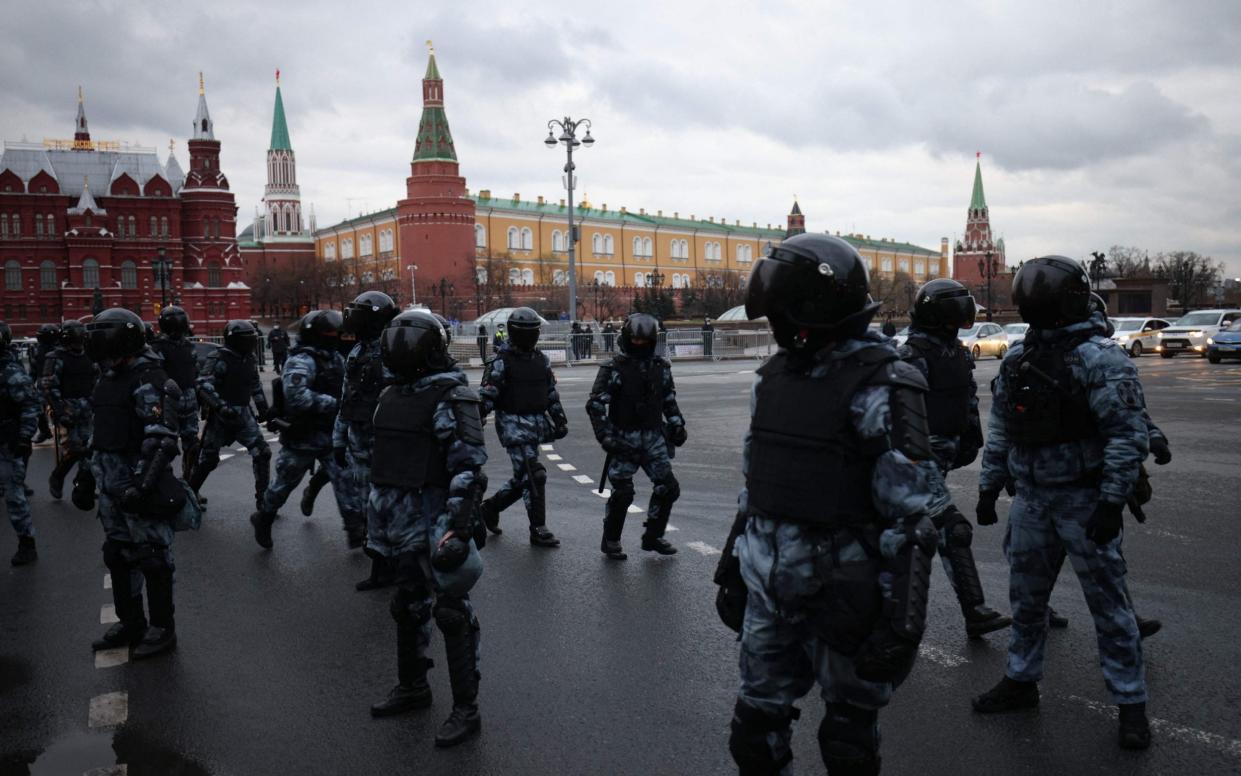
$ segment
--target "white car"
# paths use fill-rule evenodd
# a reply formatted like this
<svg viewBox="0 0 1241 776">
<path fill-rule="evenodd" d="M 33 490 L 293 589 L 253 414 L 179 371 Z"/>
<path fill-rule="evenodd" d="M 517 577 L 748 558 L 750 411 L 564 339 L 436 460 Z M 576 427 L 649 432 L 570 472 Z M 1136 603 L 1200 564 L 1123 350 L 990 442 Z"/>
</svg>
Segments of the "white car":
<svg viewBox="0 0 1241 776">
<path fill-rule="evenodd" d="M 1004 330 L 999 324 L 983 322 L 975 324 L 971 329 L 960 331 L 959 338 L 961 343 L 971 354 L 976 361 L 984 355 L 991 355 L 1002 360 L 1008 349 L 1008 340 Z"/>
<path fill-rule="evenodd" d="M 895 345 L 899 347 L 907 342 L 910 332 L 910 327 L 906 326 L 898 331 L 892 338 Z"/>
<path fill-rule="evenodd" d="M 1235 321 L 1241 319 L 1241 309 L 1215 309 L 1190 312 L 1182 317 L 1160 332 L 1159 342 L 1154 349 L 1164 358 L 1172 358 L 1179 353 L 1187 353 L 1201 357 L 1205 357 L 1207 349 L 1207 340 Z"/>
<path fill-rule="evenodd" d="M 1014 323 L 1003 326 L 1007 341 L 1008 348 L 1022 341 L 1029 328 L 1029 324 L 1025 323 Z"/>
<path fill-rule="evenodd" d="M 1172 324 L 1168 321 L 1158 318 L 1125 317 L 1109 319 L 1116 330 L 1110 338 L 1123 347 L 1129 355 L 1134 358 L 1140 357 L 1144 352 L 1155 352 L 1159 343 L 1160 333 Z"/>
</svg>

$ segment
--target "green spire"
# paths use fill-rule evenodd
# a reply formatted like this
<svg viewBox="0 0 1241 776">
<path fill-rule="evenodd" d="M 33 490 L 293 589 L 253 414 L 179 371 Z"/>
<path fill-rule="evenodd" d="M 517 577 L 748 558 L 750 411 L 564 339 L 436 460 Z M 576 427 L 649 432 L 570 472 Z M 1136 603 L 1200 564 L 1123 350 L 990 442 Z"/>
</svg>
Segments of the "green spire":
<svg viewBox="0 0 1241 776">
<path fill-rule="evenodd" d="M 277 81 L 271 139 L 269 150 L 285 150 L 292 151 L 290 138 L 284 111 L 279 82 Z"/>
<path fill-rule="evenodd" d="M 976 168 L 970 207 L 971 210 L 984 210 L 987 208 L 981 175 L 980 162 L 976 160 Z"/>
<path fill-rule="evenodd" d="M 412 161 L 457 161 L 453 142 L 447 119 L 443 107 L 443 83 L 436 64 L 434 52 L 428 40 L 429 54 L 428 67 L 423 82 L 423 107 Z"/>
<path fill-rule="evenodd" d="M 428 65 L 424 79 L 427 80 L 442 80 L 438 70 L 433 49 L 431 49 L 429 57 Z"/>
</svg>

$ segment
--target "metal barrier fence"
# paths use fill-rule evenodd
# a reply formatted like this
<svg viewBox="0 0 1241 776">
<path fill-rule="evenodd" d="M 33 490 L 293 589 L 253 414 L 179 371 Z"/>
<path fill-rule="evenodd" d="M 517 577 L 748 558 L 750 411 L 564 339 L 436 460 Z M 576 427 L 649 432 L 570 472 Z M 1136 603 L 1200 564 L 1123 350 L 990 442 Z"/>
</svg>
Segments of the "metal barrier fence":
<svg viewBox="0 0 1241 776">
<path fill-rule="evenodd" d="M 656 353 L 673 361 L 681 360 L 764 359 L 775 352 L 776 345 L 769 330 L 717 330 L 710 332 L 695 330 L 671 330 L 661 333 Z M 572 334 L 543 331 L 539 341 L 539 347 L 553 363 L 565 365 L 599 363 L 611 358 L 619 349 L 619 333 Z M 477 366 L 494 357 L 493 341 L 491 337 L 481 346 L 472 335 L 455 335 L 449 352 L 460 362 Z"/>
</svg>

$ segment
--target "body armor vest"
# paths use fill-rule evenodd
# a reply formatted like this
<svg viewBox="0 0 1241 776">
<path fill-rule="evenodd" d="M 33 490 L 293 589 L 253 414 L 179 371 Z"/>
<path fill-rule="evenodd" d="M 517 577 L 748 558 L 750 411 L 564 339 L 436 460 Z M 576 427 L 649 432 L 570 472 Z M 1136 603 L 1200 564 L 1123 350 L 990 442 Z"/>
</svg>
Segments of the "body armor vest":
<svg viewBox="0 0 1241 776">
<path fill-rule="evenodd" d="M 970 394 L 973 383 L 971 364 L 967 351 L 956 342 L 951 347 L 951 353 L 946 353 L 944 345 L 919 337 L 911 337 L 906 344 L 920 355 L 927 365 L 929 390 L 926 396 L 927 419 L 930 433 L 938 436 L 959 437 L 969 429 L 969 414 Z"/>
<path fill-rule="evenodd" d="M 825 378 L 814 379 L 808 372 L 789 370 L 787 356 L 778 353 L 757 371 L 763 377 L 757 388 L 755 411 L 750 426 L 751 437 L 747 485 L 750 512 L 774 519 L 837 526 L 877 521 L 871 489 L 873 462 L 855 431 L 849 405 L 854 395 L 886 361 L 849 360 Z"/>
<path fill-rule="evenodd" d="M 380 394 L 385 386 L 384 368 L 377 344 L 372 344 L 356 358 L 350 360 L 347 364 L 340 409 L 341 418 L 351 422 L 371 422 Z"/>
<path fill-rule="evenodd" d="M 162 337 L 156 340 L 152 347 L 164 358 L 164 368 L 170 378 L 174 380 L 183 392 L 191 391 L 195 385 L 196 377 L 195 361 L 193 347 L 191 343 L 183 339 L 174 339 Z"/>
<path fill-rule="evenodd" d="M 94 363 L 85 353 L 77 353 L 67 350 L 61 350 L 58 355 L 61 362 L 60 387 L 61 396 L 66 399 L 86 398 L 91 396 L 95 384 L 96 374 Z"/>
<path fill-rule="evenodd" d="M 609 410 L 609 420 L 621 431 L 643 430 L 654 430 L 662 427 L 663 397 L 661 393 L 663 364 L 653 358 L 644 360 L 629 358 L 615 366 L 621 378 L 619 391 L 612 399 Z"/>
<path fill-rule="evenodd" d="M 453 388 L 453 384 L 439 384 L 416 392 L 393 385 L 381 395 L 374 416 L 374 443 L 371 471 L 372 484 L 416 489 L 429 485 L 447 488 L 450 480 L 446 459 L 446 446 L 435 437 L 433 423 L 436 406 Z"/>
<path fill-rule="evenodd" d="M 17 441 L 21 423 L 21 406 L 13 400 L 10 391 L 6 389 L 0 391 L 0 441 L 5 443 Z M 0 362 L 0 369 L 9 362 L 9 358 Z"/>
<path fill-rule="evenodd" d="M 133 394 L 143 384 L 150 383 L 161 389 L 168 377 L 158 366 L 146 364 L 119 374 L 105 375 L 96 383 L 91 399 L 95 410 L 91 449 L 102 451 L 139 454 L 145 434 L 145 423 L 137 414 Z"/>
<path fill-rule="evenodd" d="M 252 359 L 242 356 L 227 348 L 222 348 L 218 351 L 220 360 L 226 364 L 225 375 L 217 381 L 215 386 L 217 393 L 225 404 L 236 406 L 248 406 L 251 400 L 253 386 L 257 376 Z"/>
<path fill-rule="evenodd" d="M 1076 347 L 1088 337 L 1050 345 L 1033 346 L 1023 351 L 1017 359 L 1006 359 L 1002 367 L 1007 392 L 1005 412 L 1008 437 L 1013 444 L 1024 446 L 1043 446 L 1091 438 L 1098 435 L 1086 388 L 1074 380 L 1069 359 Z"/>
<path fill-rule="evenodd" d="M 514 354 L 510 351 L 504 351 L 500 356 L 504 365 L 504 389 L 497 404 L 497 409 L 510 414 L 529 415 L 540 415 L 548 409 L 548 396 L 551 386 L 551 375 L 538 350 L 526 356 Z"/>
<path fill-rule="evenodd" d="M 331 396 L 339 400 L 342 396 L 344 376 L 343 371 L 333 358 L 324 356 L 313 348 L 297 348 L 291 353 L 295 355 L 304 353 L 312 357 L 315 365 L 315 376 L 309 387 L 312 392 Z M 330 434 L 334 426 L 336 413 L 319 413 L 313 414 L 299 413 L 288 418 L 292 426 L 280 436 L 283 444 L 306 442 L 318 433 L 325 432 Z"/>
</svg>

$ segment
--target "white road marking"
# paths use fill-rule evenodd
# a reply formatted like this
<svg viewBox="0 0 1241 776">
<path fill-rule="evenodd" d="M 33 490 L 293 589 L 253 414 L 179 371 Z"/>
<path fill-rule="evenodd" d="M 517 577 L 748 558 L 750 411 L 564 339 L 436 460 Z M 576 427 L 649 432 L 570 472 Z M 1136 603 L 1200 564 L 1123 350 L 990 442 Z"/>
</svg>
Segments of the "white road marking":
<svg viewBox="0 0 1241 776">
<path fill-rule="evenodd" d="M 560 470 L 568 472 L 572 471 L 576 471 L 576 467 L 571 464 L 561 463 L 557 465 Z"/>
<path fill-rule="evenodd" d="M 94 769 L 84 772 L 83 776 L 127 776 L 128 772 L 126 764 L 118 764 Z"/>
<path fill-rule="evenodd" d="M 222 462 L 230 459 L 236 455 L 232 453 L 223 453 L 219 455 L 219 460 Z"/>
<path fill-rule="evenodd" d="M 103 585 L 105 590 L 109 590 L 112 589 L 112 583 L 111 574 L 104 574 L 104 580 Z"/>
<path fill-rule="evenodd" d="M 545 452 L 554 450 L 554 446 L 551 444 L 540 444 L 540 449 Z"/>
<path fill-rule="evenodd" d="M 238 453 L 246 451 L 245 445 L 240 444 L 236 444 L 231 448 Z"/>
<path fill-rule="evenodd" d="M 676 527 L 670 524 L 668 524 L 665 529 L 668 532 L 675 532 L 680 530 Z"/>
<path fill-rule="evenodd" d="M 695 541 L 693 542 L 689 542 L 686 546 L 696 551 L 705 556 L 719 555 L 723 553 L 718 549 L 700 541 Z"/>
<path fill-rule="evenodd" d="M 549 461 L 561 461 L 563 460 L 562 456 L 555 454 L 549 454 L 546 456 Z"/>
<path fill-rule="evenodd" d="M 97 651 L 94 654 L 95 667 L 98 669 L 108 668 L 127 663 L 129 659 L 129 650 L 128 645 L 116 648 Z"/>
<path fill-rule="evenodd" d="M 91 698 L 89 710 L 89 728 L 117 726 L 126 723 L 128 715 L 128 700 L 127 693 L 123 691 L 108 693 Z"/>
<path fill-rule="evenodd" d="M 627 510 L 628 513 L 639 514 L 644 513 L 646 510 L 639 506 L 634 505 L 630 505 Z"/>
<path fill-rule="evenodd" d="M 938 647 L 924 643 L 919 647 L 919 656 L 921 659 L 928 660 L 941 666 L 949 668 L 956 668 L 966 664 L 969 662 L 967 658 Z"/>
<path fill-rule="evenodd" d="M 605 488 L 601 491 L 593 488 L 591 492 L 602 498 L 606 499 L 610 497 L 611 493 L 610 489 Z"/>
<path fill-rule="evenodd" d="M 576 475 L 572 477 L 575 481 L 581 484 L 592 484 L 593 480 L 589 476 L 585 475 Z"/>
<path fill-rule="evenodd" d="M 1150 725 L 1158 734 L 1187 743 L 1200 745 L 1217 750 L 1234 757 L 1241 757 L 1241 741 L 1198 729 L 1180 725 L 1160 718 L 1150 718 Z M 1067 699 L 1082 704 L 1092 710 L 1115 718 L 1118 712 L 1115 706 L 1103 704 L 1083 697 L 1069 695 Z"/>
<path fill-rule="evenodd" d="M 110 624 L 119 622 L 119 619 L 116 613 L 114 604 L 105 604 L 101 606 L 100 617 L 100 624 Z"/>
</svg>

